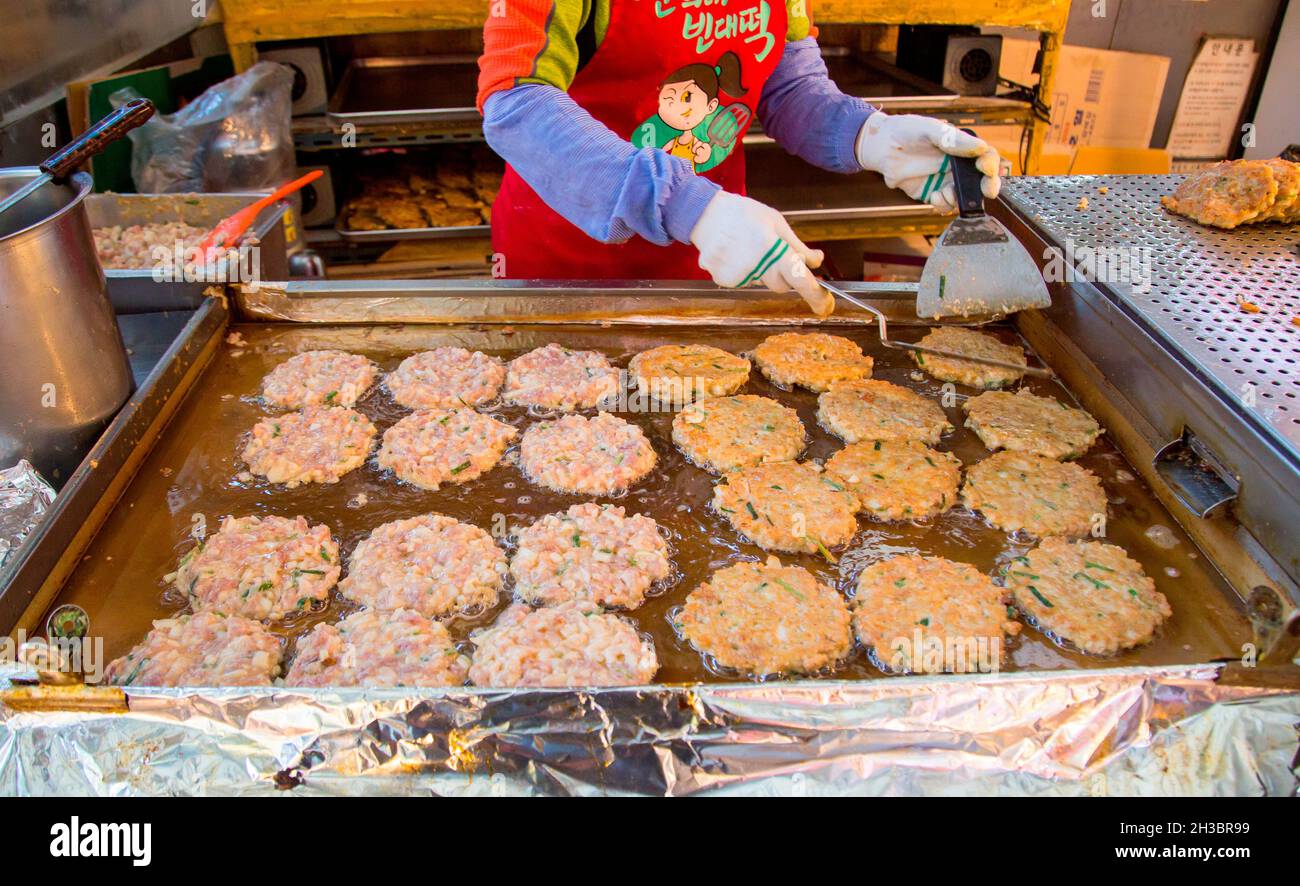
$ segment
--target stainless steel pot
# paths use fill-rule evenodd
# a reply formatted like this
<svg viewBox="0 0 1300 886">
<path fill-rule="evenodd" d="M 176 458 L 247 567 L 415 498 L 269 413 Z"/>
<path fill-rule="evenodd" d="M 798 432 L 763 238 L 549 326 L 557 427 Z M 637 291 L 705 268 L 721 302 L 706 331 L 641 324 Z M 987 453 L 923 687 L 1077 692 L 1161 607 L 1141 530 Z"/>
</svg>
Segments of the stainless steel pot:
<svg viewBox="0 0 1300 886">
<path fill-rule="evenodd" d="M 76 173 L 63 183 L 48 183 L 0 216 L 0 379 L 0 468 L 26 457 L 56 486 L 62 485 L 132 391 L 132 378 L 123 342 L 106 294 L 105 282 L 83 202 L 93 182 L 87 173 Z M 36 167 L 0 169 L 0 199 L 41 174 Z"/>
</svg>

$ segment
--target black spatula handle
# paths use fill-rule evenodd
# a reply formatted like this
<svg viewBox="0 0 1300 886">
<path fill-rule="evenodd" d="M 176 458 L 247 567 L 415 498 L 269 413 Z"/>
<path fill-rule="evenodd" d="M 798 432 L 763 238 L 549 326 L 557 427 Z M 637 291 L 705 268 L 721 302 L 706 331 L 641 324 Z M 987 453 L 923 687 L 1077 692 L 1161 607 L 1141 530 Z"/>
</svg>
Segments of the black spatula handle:
<svg viewBox="0 0 1300 886">
<path fill-rule="evenodd" d="M 957 207 L 961 218 L 984 217 L 984 199 L 981 187 L 983 175 L 976 166 L 975 158 L 959 157 L 953 156 L 952 164 Z M 973 136 L 973 132 L 968 129 L 962 130 Z"/>
<path fill-rule="evenodd" d="M 126 133 L 147 121 L 154 113 L 154 104 L 146 98 L 137 98 L 116 109 L 92 126 L 84 133 L 49 157 L 39 168 L 56 180 L 65 177 L 92 157 L 97 155 L 109 144 L 123 137 Z"/>
</svg>

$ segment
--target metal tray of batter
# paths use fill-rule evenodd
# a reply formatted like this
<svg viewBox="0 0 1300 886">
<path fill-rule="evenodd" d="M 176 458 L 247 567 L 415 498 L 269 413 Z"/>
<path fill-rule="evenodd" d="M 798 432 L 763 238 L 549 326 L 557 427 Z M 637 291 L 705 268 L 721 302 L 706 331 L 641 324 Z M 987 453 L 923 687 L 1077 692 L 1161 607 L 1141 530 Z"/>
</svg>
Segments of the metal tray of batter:
<svg viewBox="0 0 1300 886">
<path fill-rule="evenodd" d="M 480 349 L 507 359 L 552 340 L 573 348 L 600 349 L 622 368 L 634 353 L 663 343 L 709 342 L 739 353 L 791 325 L 757 317 L 748 325 L 705 317 L 683 322 L 673 301 L 639 289 L 640 317 L 609 320 L 610 311 L 574 293 L 539 292 L 533 307 L 547 323 L 469 323 L 442 325 L 321 322 L 312 324 L 237 322 L 231 328 L 242 340 L 221 345 L 54 602 L 79 604 L 105 639 L 108 659 L 123 653 L 147 631 L 151 621 L 181 611 L 186 600 L 162 580 L 192 543 L 189 535 L 197 518 L 214 527 L 225 513 L 299 515 L 328 524 L 346 555 L 374 526 L 398 518 L 435 510 L 480 526 L 519 527 L 584 499 L 532 486 L 510 460 L 473 483 L 430 492 L 402 484 L 368 464 L 331 485 L 310 484 L 290 490 L 247 476 L 238 456 L 244 434 L 267 413 L 255 399 L 261 378 L 280 361 L 303 349 L 334 348 L 366 354 L 387 371 L 415 351 L 447 344 Z M 1108 535 L 1140 561 L 1172 603 L 1175 615 L 1152 644 L 1105 660 L 1074 653 L 1028 628 L 1011 644 L 1008 669 L 1028 671 L 1201 663 L 1235 655 L 1252 633 L 1234 594 L 1187 540 L 1111 444 L 1103 441 L 1079 461 L 1100 476 L 1113 502 Z M 668 588 L 628 615 L 654 639 L 662 665 L 656 681 L 668 683 L 748 682 L 737 675 L 713 671 L 672 631 L 666 614 L 713 571 L 737 560 L 766 556 L 708 508 L 715 477 L 687 463 L 670 441 L 671 413 L 627 413 L 624 417 L 643 427 L 661 459 L 653 474 L 615 502 L 655 518 L 670 536 L 677 572 Z M 970 562 L 986 573 L 1031 548 L 959 508 L 926 525 L 867 523 L 836 565 L 819 556 L 782 555 L 847 593 L 861 568 L 885 556 L 914 551 Z M 874 375 L 938 398 L 942 385 L 919 375 L 908 356 L 879 347 L 874 328 L 842 320 L 836 331 L 857 341 L 877 360 Z M 755 372 L 745 390 L 774 398 L 797 409 L 810 435 L 806 458 L 824 459 L 841 445 L 815 423 L 816 395 L 803 391 L 780 391 Z M 326 609 L 274 626 L 291 643 L 320 621 L 336 621 L 352 608 L 335 594 Z M 378 388 L 358 404 L 382 432 L 406 413 Z M 969 464 L 988 454 L 971 432 L 960 428 L 941 444 Z M 860 649 L 826 678 L 861 679 L 881 676 Z M 522 429 L 539 418 L 520 408 L 497 407 L 492 412 Z M 458 639 L 496 617 L 500 606 L 473 620 L 458 620 L 451 628 Z M 366 319 L 371 301 L 389 301 L 371 289 L 353 299 L 354 320 Z M 607 320 L 575 323 L 557 308 L 566 304 L 582 317 L 594 310 Z M 1033 380 L 1031 388 L 1069 400 L 1067 390 Z M 902 340 L 919 339 L 923 326 L 897 329 Z M 954 426 L 963 424 L 958 405 L 947 409 Z M 994 327 L 995 335 L 1017 338 L 1010 327 Z M 1166 527 L 1158 538 L 1147 531 L 1156 524 Z M 317 302 L 332 317 L 337 310 Z"/>
<path fill-rule="evenodd" d="M 91 228 L 179 222 L 208 229 L 269 193 L 265 191 L 244 193 L 118 194 L 106 193 L 89 195 L 85 201 Z M 260 212 L 245 237 L 255 239 L 259 248 L 260 275 L 266 279 L 284 279 L 288 274 L 287 244 L 282 219 L 291 208 L 287 201 L 279 201 Z M 149 293 L 162 289 L 154 281 L 154 271 L 148 267 L 133 269 L 104 269 L 106 279 L 124 281 L 118 290 L 146 304 L 148 310 L 166 309 L 155 299 L 147 299 Z"/>
</svg>

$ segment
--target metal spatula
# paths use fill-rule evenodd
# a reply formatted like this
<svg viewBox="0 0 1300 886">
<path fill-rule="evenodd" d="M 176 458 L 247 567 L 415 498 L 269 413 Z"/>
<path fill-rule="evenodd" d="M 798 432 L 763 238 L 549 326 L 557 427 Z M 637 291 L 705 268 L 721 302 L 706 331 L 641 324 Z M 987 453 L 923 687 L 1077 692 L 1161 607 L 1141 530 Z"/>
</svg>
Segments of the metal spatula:
<svg viewBox="0 0 1300 886">
<path fill-rule="evenodd" d="M 985 214 L 980 173 L 973 158 L 953 158 L 954 181 L 959 214 L 940 237 L 924 266 L 916 302 L 917 315 L 926 318 L 1006 315 L 1020 310 L 1049 307 L 1051 300 L 1041 273 L 1029 254 L 1001 223 Z"/>
<path fill-rule="evenodd" d="M 896 341 L 889 338 L 887 322 L 884 313 L 868 303 L 861 300 L 822 278 L 818 278 L 818 283 L 830 293 L 875 316 L 878 324 L 881 343 L 886 348 L 909 351 L 1011 370 L 1026 375 L 1049 379 L 1055 378 L 1055 374 L 1046 367 L 1030 367 L 998 360 Z"/>
</svg>

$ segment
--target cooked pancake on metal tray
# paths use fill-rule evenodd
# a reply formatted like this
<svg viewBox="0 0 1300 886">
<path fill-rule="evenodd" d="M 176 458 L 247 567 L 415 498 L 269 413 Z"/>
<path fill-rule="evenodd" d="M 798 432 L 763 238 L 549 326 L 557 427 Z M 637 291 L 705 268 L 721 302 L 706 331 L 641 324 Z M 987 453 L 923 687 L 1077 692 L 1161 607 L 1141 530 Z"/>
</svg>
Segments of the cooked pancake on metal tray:
<svg viewBox="0 0 1300 886">
<path fill-rule="evenodd" d="M 790 552 L 820 553 L 828 559 L 834 559 L 829 549 L 849 544 L 857 530 L 856 512 L 860 506 L 857 496 L 838 478 L 824 473 L 814 465 L 791 462 L 779 462 L 741 469 L 724 475 L 715 487 L 712 507 L 727 517 L 735 529 L 755 544 L 767 550 Z"/>
<path fill-rule="evenodd" d="M 853 603 L 853 620 L 857 637 L 869 650 L 875 664 L 890 673 L 968 672 L 997 670 L 1005 656 L 1004 638 L 1018 633 L 1021 626 L 1011 616 L 1003 599 L 1005 591 L 972 566 L 937 557 L 909 555 L 894 557 L 868 566 L 859 577 Z"/>
<path fill-rule="evenodd" d="M 796 411 L 772 399 L 755 395 L 734 395 L 706 398 L 683 408 L 673 420 L 672 431 L 673 441 L 694 464 L 716 473 L 720 473 L 767 462 L 795 460 L 805 446 L 805 429 Z"/>
<path fill-rule="evenodd" d="M 771 335 L 755 348 L 752 355 L 764 376 L 777 385 L 786 388 L 798 386 L 817 392 L 828 390 L 834 383 L 871 377 L 873 359 L 863 354 L 860 346 L 846 338 L 822 333 L 790 333 Z"/>
<path fill-rule="evenodd" d="M 1085 453 L 1103 432 L 1096 420 L 1084 410 L 1070 407 L 1052 398 L 1038 396 L 1024 389 L 1015 393 L 990 391 L 968 400 L 962 405 L 968 417 L 965 426 L 974 430 L 986 447 L 992 450 L 1002 449 L 1032 453 L 1058 459 L 1073 459 Z"/>
<path fill-rule="evenodd" d="M 675 621 L 676 628 L 691 645 L 723 667 L 760 677 L 788 673 L 812 673 L 827 668 L 847 657 L 852 647 L 849 607 L 841 595 L 801 567 L 783 565 L 772 556 L 765 563 L 743 562 L 719 570 L 689 594 Z"/>
<path fill-rule="evenodd" d="M 1009 532 L 1022 531 L 1039 538 L 1054 535 L 1085 537 L 1105 521 L 1107 500 L 1103 487 L 1096 476 L 1078 464 L 1060 461 L 1035 454 L 1005 451 L 994 454 L 969 468 L 961 492 L 963 502 L 969 507 L 980 512 L 990 523 Z"/>
<path fill-rule="evenodd" d="M 943 435 L 954 429 L 938 403 L 907 388 L 881 380 L 867 379 L 858 381 L 838 382 L 818 397 L 818 423 L 850 444 L 868 440 L 917 440 L 930 445 L 937 445 Z"/>
<path fill-rule="evenodd" d="M 916 440 L 877 440 L 850 445 L 832 455 L 825 465 L 827 475 L 841 480 L 859 499 L 861 512 L 877 521 L 926 519 L 940 514 L 956 504 L 961 475 L 961 462 L 952 454 L 935 450 Z"/>
<path fill-rule="evenodd" d="M 1090 541 L 1075 542 L 1060 538 L 1048 538 L 1026 555 L 1014 559 L 1004 570 L 1005 581 L 1017 607 L 1039 628 L 1083 651 L 1094 654 L 1111 654 L 1149 642 L 1160 625 L 1173 614 L 1168 601 L 1138 564 L 1119 546 Z"/>
</svg>

